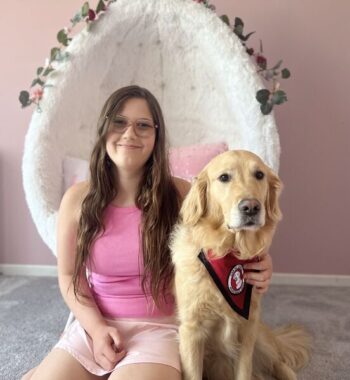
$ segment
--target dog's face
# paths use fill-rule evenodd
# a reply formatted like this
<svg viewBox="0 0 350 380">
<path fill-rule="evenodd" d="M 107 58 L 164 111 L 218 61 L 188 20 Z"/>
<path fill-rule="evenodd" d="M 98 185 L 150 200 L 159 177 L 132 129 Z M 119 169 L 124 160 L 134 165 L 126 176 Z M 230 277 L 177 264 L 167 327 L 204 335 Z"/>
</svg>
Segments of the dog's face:
<svg viewBox="0 0 350 380">
<path fill-rule="evenodd" d="M 281 183 L 279 179 L 272 171 L 259 157 L 249 151 L 228 151 L 214 158 L 201 172 L 193 185 L 182 210 L 183 221 L 193 225 L 204 217 L 211 219 L 213 223 L 224 226 L 233 232 L 238 232 L 244 230 L 258 230 L 268 223 L 277 222 L 281 217 L 278 201 L 278 197 L 281 189 Z"/>
</svg>

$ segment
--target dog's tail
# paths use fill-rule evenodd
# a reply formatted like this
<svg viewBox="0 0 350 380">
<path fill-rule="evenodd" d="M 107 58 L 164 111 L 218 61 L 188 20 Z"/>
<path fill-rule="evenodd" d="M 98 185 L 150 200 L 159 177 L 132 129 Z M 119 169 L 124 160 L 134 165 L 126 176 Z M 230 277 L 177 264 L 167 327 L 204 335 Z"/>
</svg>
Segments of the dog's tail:
<svg viewBox="0 0 350 380">
<path fill-rule="evenodd" d="M 272 331 L 276 341 L 279 353 L 282 359 L 288 366 L 294 370 L 300 369 L 307 365 L 310 359 L 311 345 L 312 340 L 310 335 L 305 331 L 303 327 L 296 325 L 290 325 L 277 328 Z"/>
<path fill-rule="evenodd" d="M 256 344 L 256 350 L 254 356 L 254 365 L 257 374 L 267 373 L 272 374 L 277 378 L 282 380 L 289 379 L 295 379 L 295 372 L 308 364 L 310 358 L 311 344 L 311 337 L 301 326 L 293 325 L 280 327 L 273 330 L 261 323 L 261 327 Z"/>
</svg>

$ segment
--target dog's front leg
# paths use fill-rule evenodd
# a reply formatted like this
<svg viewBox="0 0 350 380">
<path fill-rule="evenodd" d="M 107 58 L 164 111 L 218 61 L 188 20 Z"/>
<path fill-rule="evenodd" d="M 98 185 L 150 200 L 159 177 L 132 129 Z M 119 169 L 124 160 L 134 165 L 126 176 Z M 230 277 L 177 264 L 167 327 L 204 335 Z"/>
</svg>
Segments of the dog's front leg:
<svg viewBox="0 0 350 380">
<path fill-rule="evenodd" d="M 179 329 L 179 335 L 180 343 L 179 345 L 183 376 L 183 380 L 202 380 L 203 372 L 204 348 L 204 337 L 201 336 L 201 331 L 199 330 L 199 326 L 191 326 L 190 324 L 182 323 Z"/>
<path fill-rule="evenodd" d="M 261 296 L 257 293 L 253 289 L 251 303 L 251 313 L 248 321 L 247 321 L 241 325 L 239 333 L 241 343 L 238 363 L 236 371 L 236 380 L 252 380 L 253 362 L 253 355 L 258 332 L 258 327 L 260 315 L 260 302 Z"/>
</svg>

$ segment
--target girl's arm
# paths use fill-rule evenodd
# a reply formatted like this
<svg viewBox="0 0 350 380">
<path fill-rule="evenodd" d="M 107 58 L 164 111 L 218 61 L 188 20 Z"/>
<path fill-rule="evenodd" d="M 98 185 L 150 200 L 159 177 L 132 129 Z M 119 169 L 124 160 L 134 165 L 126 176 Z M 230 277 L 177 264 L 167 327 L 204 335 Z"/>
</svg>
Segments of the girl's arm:
<svg viewBox="0 0 350 380">
<path fill-rule="evenodd" d="M 58 277 L 60 290 L 64 300 L 76 318 L 84 329 L 93 340 L 94 353 L 96 361 L 103 367 L 109 370 L 126 354 L 122 349 L 121 339 L 118 332 L 115 328 L 108 326 L 104 319 L 93 298 L 87 282 L 86 276 L 82 276 L 80 283 L 80 292 L 85 296 L 78 299 L 75 296 L 72 282 L 74 270 L 77 241 L 77 234 L 80 215 L 81 205 L 86 193 L 87 187 L 87 183 L 81 183 L 72 187 L 65 193 L 60 206 L 58 217 L 57 242 L 58 270 Z"/>
<path fill-rule="evenodd" d="M 74 295 L 72 280 L 74 271 L 76 252 L 78 223 L 79 223 L 81 205 L 86 184 L 73 185 L 65 194 L 61 203 L 58 215 L 57 242 L 58 272 L 58 277 L 60 290 L 65 302 L 86 331 L 91 336 L 95 327 L 105 323 L 103 318 L 91 296 L 91 293 L 85 277 L 81 278 L 81 292 L 88 297 L 82 298 L 82 302 L 79 302 Z"/>
</svg>

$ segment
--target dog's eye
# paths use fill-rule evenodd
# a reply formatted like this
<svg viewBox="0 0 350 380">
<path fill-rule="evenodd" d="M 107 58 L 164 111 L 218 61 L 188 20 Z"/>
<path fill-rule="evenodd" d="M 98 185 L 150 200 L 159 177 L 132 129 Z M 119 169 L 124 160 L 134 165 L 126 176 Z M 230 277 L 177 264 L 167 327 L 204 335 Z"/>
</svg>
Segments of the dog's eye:
<svg viewBox="0 0 350 380">
<path fill-rule="evenodd" d="M 231 178 L 232 177 L 228 174 L 224 173 L 225 174 L 220 175 L 218 179 L 222 182 L 229 182 Z"/>
<path fill-rule="evenodd" d="M 258 170 L 258 171 L 255 172 L 255 175 L 256 179 L 260 180 L 264 178 L 264 176 L 265 176 L 263 172 Z"/>
</svg>

